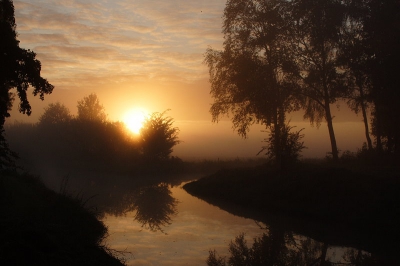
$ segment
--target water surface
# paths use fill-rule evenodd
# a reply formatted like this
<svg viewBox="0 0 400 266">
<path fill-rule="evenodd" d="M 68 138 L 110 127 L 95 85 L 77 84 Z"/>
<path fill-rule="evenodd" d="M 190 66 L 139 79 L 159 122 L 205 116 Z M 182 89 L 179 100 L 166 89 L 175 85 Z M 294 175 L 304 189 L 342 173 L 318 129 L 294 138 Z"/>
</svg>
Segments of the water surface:
<svg viewBox="0 0 400 266">
<path fill-rule="evenodd" d="M 383 258 L 358 249 L 334 246 L 317 241 L 307 236 L 294 233 L 287 229 L 283 223 L 276 222 L 268 224 L 237 216 L 190 195 L 182 189 L 183 182 L 179 181 L 169 182 L 134 180 L 128 177 L 108 176 L 101 176 L 97 175 L 93 178 L 88 178 L 86 174 L 86 179 L 75 179 L 70 182 L 71 186 L 78 187 L 83 195 L 90 196 L 89 205 L 97 211 L 109 230 L 109 235 L 105 240 L 105 244 L 111 249 L 122 252 L 118 257 L 123 257 L 128 265 L 206 265 L 210 250 L 215 250 L 219 256 L 230 256 L 228 245 L 243 233 L 248 247 L 252 246 L 254 238 L 260 238 L 259 242 L 265 258 L 272 262 L 264 265 L 382 265 Z M 187 177 L 182 180 L 187 180 L 194 177 Z M 384 265 L 400 265 L 387 263 Z"/>
<path fill-rule="evenodd" d="M 176 186 L 171 188 L 172 195 L 177 201 L 176 207 L 177 211 L 171 218 L 171 223 L 160 230 L 152 230 L 147 226 L 143 226 L 139 221 L 135 220 L 136 210 L 130 211 L 121 216 L 117 216 L 110 214 L 105 215 L 103 220 L 108 227 L 110 235 L 107 240 L 108 245 L 113 249 L 122 250 L 132 253 L 125 256 L 128 265 L 206 265 L 206 261 L 210 248 L 215 249 L 222 255 L 227 253 L 227 246 L 232 239 L 237 235 L 243 232 L 247 236 L 252 238 L 258 235 L 264 231 L 255 221 L 235 216 L 192 196 L 187 193 L 180 186 Z"/>
</svg>

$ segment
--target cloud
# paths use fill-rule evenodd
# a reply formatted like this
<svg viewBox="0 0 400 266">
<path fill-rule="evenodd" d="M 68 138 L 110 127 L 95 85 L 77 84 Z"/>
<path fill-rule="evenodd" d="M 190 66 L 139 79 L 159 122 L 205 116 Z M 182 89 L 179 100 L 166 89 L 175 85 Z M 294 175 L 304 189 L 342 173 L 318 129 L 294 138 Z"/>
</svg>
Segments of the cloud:
<svg viewBox="0 0 400 266">
<path fill-rule="evenodd" d="M 37 44 L 44 43 L 56 43 L 68 45 L 69 44 L 69 40 L 68 39 L 65 35 L 56 33 L 41 33 L 37 34 L 31 33 L 25 33 L 23 36 L 23 40 L 24 42 L 33 43 L 39 43 Z"/>
<path fill-rule="evenodd" d="M 115 77 L 127 75 L 145 77 L 152 79 L 193 82 L 206 76 L 206 68 L 202 65 L 204 52 L 209 45 L 218 47 L 222 43 L 221 26 L 221 18 L 225 1 L 220 0 L 194 1 L 177 0 L 173 1 L 150 0 L 130 1 L 94 1 L 66 0 L 59 1 L 51 0 L 21 0 L 15 2 L 17 26 L 21 47 L 33 50 L 37 53 L 53 84 L 63 80 L 62 85 L 68 87 L 68 76 L 71 84 L 74 88 L 78 77 L 86 77 L 91 76 L 101 80 L 108 70 L 107 76 L 103 78 L 106 83 L 109 77 Z M 85 78 L 79 82 L 84 86 L 86 82 L 93 82 Z"/>
</svg>

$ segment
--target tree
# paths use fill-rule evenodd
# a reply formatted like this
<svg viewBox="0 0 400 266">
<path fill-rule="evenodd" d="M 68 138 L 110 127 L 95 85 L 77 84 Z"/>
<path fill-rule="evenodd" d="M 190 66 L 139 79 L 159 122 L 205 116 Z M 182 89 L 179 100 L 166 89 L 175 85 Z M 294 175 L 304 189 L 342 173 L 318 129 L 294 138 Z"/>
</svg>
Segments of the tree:
<svg viewBox="0 0 400 266">
<path fill-rule="evenodd" d="M 363 35 L 363 30 L 364 26 L 362 22 L 360 14 L 365 13 L 362 1 L 357 1 L 353 3 L 347 3 L 346 9 L 348 14 L 347 17 L 346 25 L 343 29 L 343 33 L 339 53 L 339 58 L 342 62 L 343 67 L 347 74 L 347 84 L 349 87 L 349 93 L 345 98 L 350 109 L 357 114 L 361 111 L 363 118 L 363 120 L 368 149 L 372 150 L 373 146 L 372 141 L 370 136 L 369 123 L 367 115 L 367 111 L 370 106 L 368 99 L 372 88 L 372 84 L 370 76 L 368 73 L 368 63 L 369 57 L 367 54 L 368 44 L 364 43 Z"/>
<path fill-rule="evenodd" d="M 11 88 L 16 88 L 18 96 L 20 100 L 19 111 L 31 115 L 31 107 L 27 98 L 27 89 L 32 86 L 34 95 L 39 94 L 40 99 L 44 100 L 44 94 L 50 94 L 54 87 L 45 79 L 40 76 L 41 66 L 40 60 L 35 59 L 36 55 L 33 51 L 20 48 L 17 38 L 16 27 L 14 15 L 14 7 L 12 1 L 8 0 L 0 0 L 0 36 L 2 36 L 2 40 L 0 43 L 0 88 L 1 92 L 0 97 L 2 103 L 0 111 L 0 125 L 4 126 L 5 117 L 9 116 L 8 112 L 12 106 L 12 99 L 10 92 Z"/>
<path fill-rule="evenodd" d="M 39 124 L 44 125 L 53 125 L 58 124 L 65 123 L 71 120 L 72 119 L 72 115 L 70 114 L 70 110 L 64 105 L 58 102 L 56 103 L 52 103 L 48 105 L 45 109 L 44 113 L 39 117 Z"/>
<path fill-rule="evenodd" d="M 173 147 L 180 142 L 178 139 L 178 134 L 179 130 L 177 127 L 173 127 L 173 118 L 165 116 L 166 111 L 161 113 L 157 112 L 153 113 L 150 117 L 146 119 L 142 128 L 140 132 L 140 142 L 143 153 L 146 158 L 152 160 L 163 160 L 168 159 L 173 150 Z"/>
<path fill-rule="evenodd" d="M 275 148 L 277 162 L 281 161 L 281 130 L 285 124 L 286 113 L 298 109 L 299 105 L 290 81 L 292 77 L 293 59 L 288 51 L 287 40 L 291 27 L 287 22 L 288 11 L 286 2 L 282 0 L 261 1 L 257 0 L 229 0 L 225 8 L 223 32 L 225 41 L 223 51 L 208 49 L 205 56 L 205 61 L 209 68 L 211 88 L 211 94 L 214 100 L 210 110 L 214 122 L 218 122 L 221 116 L 232 114 L 233 127 L 242 137 L 246 137 L 251 125 L 259 123 L 272 128 L 276 137 Z"/>
<path fill-rule="evenodd" d="M 346 37 L 343 43 L 341 55 L 353 82 L 352 94 L 349 102 L 352 109 L 356 111 L 362 110 L 368 146 L 369 150 L 373 147 L 369 135 L 368 121 L 366 115 L 366 110 L 369 106 L 372 114 L 371 125 L 372 133 L 375 137 L 377 151 L 387 150 L 400 156 L 400 131 L 399 108 L 400 95 L 399 91 L 400 81 L 398 77 L 400 56 L 399 48 L 400 38 L 399 18 L 400 14 L 400 2 L 396 0 L 361 0 L 347 2 L 348 16 L 344 33 Z"/>
<path fill-rule="evenodd" d="M 280 154 L 280 166 L 281 170 L 286 169 L 298 161 L 300 156 L 300 152 L 305 148 L 303 140 L 304 134 L 300 134 L 304 129 L 297 131 L 290 131 L 295 127 L 289 126 L 289 122 L 287 124 L 281 126 L 282 128 L 278 131 L 274 130 L 274 126 L 272 126 L 269 138 L 265 139 L 265 142 L 267 142 L 267 146 L 263 147 L 259 153 L 266 151 L 266 155 L 273 160 L 277 160 L 276 156 Z M 276 132 L 280 132 L 279 140 L 277 139 Z"/>
<path fill-rule="evenodd" d="M 293 234 L 284 232 L 280 226 L 272 226 L 268 233 L 264 233 L 260 236 L 254 238 L 252 246 L 249 246 L 243 233 L 237 236 L 229 245 L 229 258 L 225 257 L 219 256 L 215 250 L 210 250 L 209 255 L 206 262 L 208 266 L 223 266 L 228 265 L 232 266 L 253 265 L 273 265 L 277 266 L 296 265 L 333 265 L 328 258 L 327 253 L 329 246 L 328 244 L 319 242 L 307 237 L 304 237 L 298 240 L 293 238 Z"/>
<path fill-rule="evenodd" d="M 171 224 L 172 216 L 177 214 L 177 208 L 176 210 L 177 201 L 172 195 L 172 194 L 167 183 L 162 183 L 161 184 L 146 186 L 141 187 L 132 193 L 132 201 L 131 205 L 136 212 L 134 219 L 143 225 L 142 227 L 148 228 L 152 231 L 159 231 L 163 232 L 163 227 Z"/>
<path fill-rule="evenodd" d="M 366 65 L 367 65 L 366 72 L 372 84 L 369 96 L 373 104 L 373 115 L 372 126 L 375 137 L 378 150 L 381 150 L 385 146 L 388 151 L 400 157 L 400 94 L 399 64 L 400 60 L 400 29 L 399 25 L 400 9 L 400 2 L 397 0 L 363 0 L 358 6 L 356 1 L 352 1 L 357 5 L 359 11 L 355 17 L 359 19 L 363 25 L 362 38 L 362 43 L 365 47 L 363 56 L 367 58 Z"/>
<path fill-rule="evenodd" d="M 9 147 L 8 143 L 4 136 L 4 130 L 2 127 L 0 130 L 0 170 L 9 169 L 15 169 L 16 167 L 15 161 L 18 157 L 17 153 L 13 152 Z"/>
<path fill-rule="evenodd" d="M 77 109 L 78 107 L 78 119 L 82 120 L 91 121 L 99 121 L 103 122 L 106 120 L 106 116 L 103 105 L 101 105 L 98 98 L 96 94 L 93 93 L 89 95 L 78 101 Z"/>
<path fill-rule="evenodd" d="M 9 111 L 12 107 L 14 97 L 11 90 L 15 88 L 19 99 L 20 99 L 19 110 L 21 113 L 31 115 L 31 107 L 27 97 L 27 90 L 32 85 L 34 96 L 38 95 L 43 100 L 45 94 L 50 94 L 54 87 L 45 79 L 41 77 L 40 73 L 41 69 L 41 65 L 40 61 L 36 59 L 36 55 L 33 51 L 20 48 L 17 38 L 16 27 L 14 15 L 14 6 L 12 1 L 8 0 L 0 0 L 0 34 L 1 38 L 0 45 L 0 147 L 1 151 L 0 156 L 1 167 L 4 161 L 9 161 L 4 156 L 8 156 L 12 154 L 7 145 L 3 135 L 5 118 L 10 116 Z"/>
<path fill-rule="evenodd" d="M 299 88 L 298 94 L 305 97 L 303 104 L 305 111 L 304 118 L 309 119 L 312 124 L 316 123 L 318 127 L 323 118 L 327 123 L 330 139 L 333 159 L 337 162 L 339 153 L 336 141 L 333 125 L 333 118 L 330 106 L 347 93 L 345 73 L 342 71 L 339 58 L 340 41 L 342 36 L 341 34 L 346 21 L 346 14 L 345 9 L 340 0 L 298 0 L 296 1 L 291 1 L 292 11 L 290 18 L 294 34 L 291 39 L 293 43 L 291 51 L 296 59 L 297 68 L 295 73 L 297 77 L 297 84 Z"/>
</svg>

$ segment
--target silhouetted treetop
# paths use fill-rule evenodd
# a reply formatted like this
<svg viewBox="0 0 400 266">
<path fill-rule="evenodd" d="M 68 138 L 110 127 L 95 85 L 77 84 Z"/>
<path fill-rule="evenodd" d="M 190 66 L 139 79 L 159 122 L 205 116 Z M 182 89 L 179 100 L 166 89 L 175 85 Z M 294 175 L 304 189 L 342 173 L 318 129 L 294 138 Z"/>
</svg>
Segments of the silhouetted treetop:
<svg viewBox="0 0 400 266">
<path fill-rule="evenodd" d="M 93 93 L 89 95 L 78 101 L 77 109 L 78 107 L 78 119 L 82 120 L 95 121 L 102 121 L 102 122 L 106 120 L 106 116 L 104 107 L 100 103 L 100 102 L 96 94 Z"/>
<path fill-rule="evenodd" d="M 63 123 L 70 121 L 72 119 L 72 115 L 70 114 L 70 110 L 63 104 L 62 104 L 58 102 L 56 103 L 52 103 L 47 106 L 44 110 L 45 110 L 43 114 L 39 117 L 39 124 L 45 125 L 49 125 Z"/>
<path fill-rule="evenodd" d="M 54 87 L 45 79 L 41 77 L 40 73 L 41 69 L 41 65 L 40 61 L 36 59 L 36 55 L 33 51 L 20 48 L 17 38 L 16 27 L 14 16 L 14 7 L 12 1 L 6 0 L 0 1 L 0 34 L 1 38 L 0 45 L 0 98 L 2 103 L 0 111 L 0 124 L 4 125 L 4 118 L 9 116 L 8 111 L 12 105 L 12 99 L 9 91 L 16 87 L 18 96 L 20 100 L 19 111 L 25 114 L 31 115 L 31 107 L 27 98 L 27 90 L 32 85 L 34 96 L 38 95 L 43 100 L 45 94 L 51 93 Z"/>
<path fill-rule="evenodd" d="M 11 161 L 15 154 L 9 150 L 7 143 L 4 138 L 3 133 L 5 118 L 10 116 L 9 111 L 12 107 L 14 96 L 11 90 L 16 88 L 16 93 L 20 101 L 19 106 L 19 112 L 29 115 L 31 114 L 31 106 L 27 97 L 27 91 L 29 87 L 33 87 L 33 93 L 35 96 L 39 94 L 40 99 L 44 100 L 44 95 L 52 92 L 54 87 L 45 79 L 41 77 L 40 73 L 41 69 L 41 65 L 40 61 L 36 59 L 36 54 L 32 51 L 23 49 L 19 47 L 19 41 L 17 40 L 16 25 L 14 15 L 14 6 L 12 1 L 8 0 L 0 0 L 0 78 L 0 169 Z"/>
<path fill-rule="evenodd" d="M 163 232 L 163 227 L 171 224 L 172 216 L 177 214 L 177 208 L 176 210 L 177 201 L 173 196 L 168 185 L 162 182 L 161 184 L 149 186 L 145 186 L 138 189 L 131 196 L 133 200 L 131 204 L 136 211 L 135 218 L 138 222 L 142 224 L 142 227 L 148 228 L 152 231 L 159 231 Z"/>
<path fill-rule="evenodd" d="M 142 128 L 140 132 L 140 141 L 142 150 L 145 157 L 151 160 L 161 160 L 168 159 L 173 150 L 174 146 L 179 143 L 178 136 L 179 130 L 177 127 L 173 127 L 173 118 L 165 116 L 166 111 L 161 113 L 157 112 L 153 113 L 150 117 L 146 119 Z"/>
<path fill-rule="evenodd" d="M 222 52 L 208 48 L 205 57 L 205 62 L 209 68 L 211 87 L 211 95 L 215 99 L 210 109 L 213 121 L 217 123 L 221 116 L 230 115 L 234 128 L 242 137 L 246 137 L 251 125 L 259 123 L 271 128 L 273 137 L 273 157 L 279 165 L 283 161 L 284 149 L 281 144 L 286 143 L 283 130 L 285 125 L 286 113 L 299 109 L 302 100 L 298 97 L 296 87 L 293 83 L 297 68 L 293 53 L 290 53 L 291 43 L 289 39 L 293 26 L 287 18 L 290 14 L 287 3 L 283 1 L 229 0 L 225 8 L 223 29 L 225 41 Z"/>
<path fill-rule="evenodd" d="M 220 116 L 232 114 L 233 126 L 241 136 L 246 137 L 250 126 L 255 123 L 260 123 L 268 126 L 274 123 L 281 123 L 284 119 L 285 112 L 297 109 L 297 103 L 292 97 L 292 88 L 287 86 L 290 73 L 285 69 L 293 67 L 287 50 L 284 33 L 291 29 L 283 18 L 285 11 L 281 5 L 282 1 L 264 1 L 260 3 L 256 1 L 231 0 L 227 2 L 224 14 L 224 22 L 223 31 L 225 35 L 224 49 L 220 51 L 209 48 L 205 55 L 205 62 L 209 67 L 211 87 L 211 95 L 215 99 L 210 109 L 214 123 L 218 121 Z"/>
<path fill-rule="evenodd" d="M 372 109 L 373 121 L 372 132 L 376 138 L 376 146 L 381 150 L 384 144 L 388 151 L 400 154 L 399 88 L 400 80 L 397 76 L 400 69 L 400 26 L 400 2 L 396 0 L 373 0 L 351 1 L 329 0 L 228 0 L 224 11 L 223 22 L 224 43 L 222 51 L 207 49 L 204 62 L 209 66 L 211 89 L 210 93 L 214 100 L 210 109 L 213 121 L 217 123 L 221 115 L 230 115 L 234 128 L 241 136 L 246 137 L 249 127 L 256 122 L 274 128 L 276 137 L 280 139 L 279 129 L 284 127 L 286 114 L 301 107 L 304 111 L 304 118 L 319 126 L 323 120 L 327 123 L 331 146 L 331 154 L 336 162 L 340 156 L 333 125 L 332 105 L 345 98 L 354 111 L 362 110 L 368 144 L 372 148 L 372 142 L 369 138 L 368 120 L 366 116 L 368 107 Z M 279 151 L 283 147 L 276 146 Z"/>
</svg>

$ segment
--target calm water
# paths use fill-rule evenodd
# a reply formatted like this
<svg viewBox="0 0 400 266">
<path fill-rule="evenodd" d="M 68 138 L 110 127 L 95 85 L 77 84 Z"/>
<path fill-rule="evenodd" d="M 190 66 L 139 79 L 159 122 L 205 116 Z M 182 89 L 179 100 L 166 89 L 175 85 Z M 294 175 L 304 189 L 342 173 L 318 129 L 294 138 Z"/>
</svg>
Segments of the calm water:
<svg viewBox="0 0 400 266">
<path fill-rule="evenodd" d="M 95 208 L 108 228 L 109 234 L 104 243 L 110 248 L 122 252 L 118 257 L 123 257 L 128 265 L 206 265 L 210 250 L 215 250 L 219 256 L 229 256 L 228 245 L 237 237 L 243 233 L 248 246 L 252 246 L 254 238 L 264 236 L 262 241 L 263 249 L 268 251 L 267 257 L 280 260 L 280 265 L 321 265 L 321 258 L 328 262 L 323 265 L 399 265 L 391 262 L 384 264 L 380 258 L 363 251 L 351 248 L 331 246 L 314 240 L 308 237 L 296 234 L 286 230 L 281 224 L 268 225 L 234 215 L 188 194 L 182 188 L 182 181 L 166 183 L 133 180 L 128 177 L 112 176 L 95 174 L 91 179 L 86 172 L 84 178 L 72 178 L 69 182 L 69 190 L 79 194 L 88 199 L 87 207 Z M 187 177 L 183 180 L 195 179 L 197 177 Z M 273 256 L 280 253 L 279 258 Z M 74 191 L 74 187 L 79 189 Z"/>
<path fill-rule="evenodd" d="M 146 200 L 153 202 L 157 199 L 157 193 L 170 193 L 169 195 L 174 201 L 169 200 L 167 204 L 170 207 L 147 205 L 151 210 L 144 210 L 134 204 L 130 205 L 129 210 L 123 213 L 105 214 L 103 220 L 109 229 L 109 236 L 106 242 L 110 248 L 127 252 L 124 256 L 128 265 L 205 265 L 210 249 L 216 250 L 219 255 L 228 256 L 228 244 L 243 232 L 249 245 L 253 243 L 252 239 L 268 232 L 268 225 L 260 224 L 253 220 L 239 217 L 231 214 L 190 195 L 183 190 L 181 185 L 172 187 L 164 184 L 155 191 L 146 189 L 130 199 L 146 204 Z M 156 209 L 163 210 L 172 209 L 167 220 L 158 224 L 159 217 L 153 218 L 152 222 L 144 221 L 143 216 L 151 220 L 151 214 L 138 215 L 138 212 L 151 212 Z M 333 262 L 343 262 L 342 258 L 348 250 L 340 247 L 328 247 L 326 258 Z M 307 242 L 310 248 L 322 248 L 323 244 L 299 235 L 291 235 L 292 239 L 300 246 Z M 152 194 L 146 197 L 146 193 Z M 164 194 L 161 198 L 167 198 Z"/>
<path fill-rule="evenodd" d="M 206 265 L 205 261 L 208 256 L 208 252 L 210 248 L 215 249 L 223 254 L 226 253 L 228 243 L 237 235 L 243 232 L 250 237 L 255 237 L 264 231 L 253 220 L 237 217 L 207 203 L 189 195 L 179 186 L 170 188 L 172 198 L 176 199 L 176 213 L 170 216 L 171 220 L 169 225 L 163 226 L 157 230 L 153 230 L 147 225 L 143 226 L 140 222 L 135 219 L 136 210 L 128 212 L 121 216 L 116 216 L 108 213 L 103 220 L 108 227 L 110 235 L 107 240 L 108 245 L 114 249 L 127 251 L 131 253 L 125 256 L 128 265 Z"/>
</svg>

